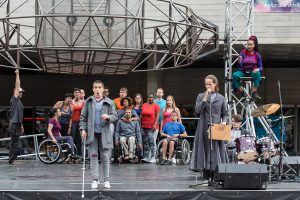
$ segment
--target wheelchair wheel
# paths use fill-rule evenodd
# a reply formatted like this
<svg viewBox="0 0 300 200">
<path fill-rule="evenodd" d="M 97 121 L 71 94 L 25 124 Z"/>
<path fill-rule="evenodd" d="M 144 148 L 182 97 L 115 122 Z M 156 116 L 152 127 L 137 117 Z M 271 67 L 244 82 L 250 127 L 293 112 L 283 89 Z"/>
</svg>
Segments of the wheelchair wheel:
<svg viewBox="0 0 300 200">
<path fill-rule="evenodd" d="M 190 146 L 189 142 L 185 139 L 184 139 L 181 144 L 181 158 L 184 165 L 187 165 L 190 161 L 191 156 L 190 151 Z"/>
<path fill-rule="evenodd" d="M 71 151 L 71 148 L 69 144 L 67 143 L 60 143 L 61 148 L 61 152 L 60 157 L 57 161 L 57 163 L 63 163 L 68 157 Z"/>
<path fill-rule="evenodd" d="M 60 144 L 56 143 L 54 143 L 50 140 L 43 140 L 40 144 L 38 150 L 38 156 L 41 161 L 42 162 L 46 164 L 51 164 L 57 162 L 60 158 L 61 152 L 62 150 Z"/>
</svg>

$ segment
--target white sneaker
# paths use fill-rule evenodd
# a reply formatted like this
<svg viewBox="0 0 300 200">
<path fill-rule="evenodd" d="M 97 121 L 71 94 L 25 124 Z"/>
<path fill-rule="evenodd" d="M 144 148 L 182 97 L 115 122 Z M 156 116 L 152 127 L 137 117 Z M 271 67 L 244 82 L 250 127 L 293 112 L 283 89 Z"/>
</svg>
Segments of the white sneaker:
<svg viewBox="0 0 300 200">
<path fill-rule="evenodd" d="M 144 158 L 140 160 L 144 161 L 142 162 L 147 162 L 148 164 L 149 160 L 148 158 Z"/>
<path fill-rule="evenodd" d="M 111 187 L 109 181 L 105 181 L 103 185 L 104 188 L 106 189 L 110 189 Z"/>
<path fill-rule="evenodd" d="M 99 180 L 93 180 L 92 184 L 91 185 L 91 189 L 97 189 L 98 188 L 98 184 L 100 184 Z"/>
<path fill-rule="evenodd" d="M 155 158 L 153 158 L 148 161 L 151 163 L 156 163 L 156 162 Z"/>
<path fill-rule="evenodd" d="M 171 160 L 173 164 L 176 164 L 176 159 L 173 157 Z"/>
</svg>

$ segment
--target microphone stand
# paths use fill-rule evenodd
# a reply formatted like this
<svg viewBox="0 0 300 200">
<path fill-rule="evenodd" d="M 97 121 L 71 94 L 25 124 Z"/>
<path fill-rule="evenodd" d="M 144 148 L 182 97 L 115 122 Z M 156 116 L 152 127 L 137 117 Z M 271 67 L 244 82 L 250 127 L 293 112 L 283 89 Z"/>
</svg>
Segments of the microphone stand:
<svg viewBox="0 0 300 200">
<path fill-rule="evenodd" d="M 209 151 L 210 157 L 210 170 L 209 168 L 210 172 L 210 176 L 208 182 L 209 187 L 210 186 L 213 186 L 213 179 L 212 175 L 213 177 L 212 168 L 212 153 L 213 149 L 212 128 L 213 125 L 212 120 L 212 109 L 211 94 L 209 96 L 209 121 L 210 119 L 209 124 L 209 128 L 210 144 L 209 148 L 210 147 Z"/>
<path fill-rule="evenodd" d="M 281 181 L 283 170 L 282 159 L 283 161 L 283 142 L 284 126 L 284 120 L 282 104 L 282 98 L 281 93 L 280 80 L 278 80 L 278 90 L 280 103 L 280 107 L 281 123 L 280 140 L 280 147 L 279 164 L 278 162 L 279 167 L 279 171 L 278 180 Z"/>
</svg>

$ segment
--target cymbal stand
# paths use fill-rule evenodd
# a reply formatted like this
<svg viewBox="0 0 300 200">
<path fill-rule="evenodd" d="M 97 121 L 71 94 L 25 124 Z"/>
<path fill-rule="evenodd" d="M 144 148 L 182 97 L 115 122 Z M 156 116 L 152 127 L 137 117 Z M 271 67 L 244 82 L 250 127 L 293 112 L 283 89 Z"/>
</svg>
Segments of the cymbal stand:
<svg viewBox="0 0 300 200">
<path fill-rule="evenodd" d="M 283 112 L 283 108 L 282 97 L 281 93 L 280 80 L 278 80 L 278 89 L 280 108 L 281 124 L 280 139 L 280 143 L 279 149 L 280 147 L 279 155 L 279 159 L 277 164 L 278 168 L 278 181 L 281 181 L 283 176 L 288 179 L 292 176 L 292 178 L 295 178 L 296 172 L 292 167 L 285 162 L 284 157 L 286 152 L 284 151 L 283 144 L 283 137 L 285 130 L 285 124 Z M 284 164 L 288 169 L 284 174 L 283 170 Z M 291 170 L 293 174 L 288 174 Z"/>
</svg>

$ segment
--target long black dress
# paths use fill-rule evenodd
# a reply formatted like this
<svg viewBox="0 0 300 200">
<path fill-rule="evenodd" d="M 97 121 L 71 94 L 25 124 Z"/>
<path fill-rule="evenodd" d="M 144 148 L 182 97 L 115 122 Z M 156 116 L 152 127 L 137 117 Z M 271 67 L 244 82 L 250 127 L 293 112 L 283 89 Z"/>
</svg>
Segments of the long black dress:
<svg viewBox="0 0 300 200">
<path fill-rule="evenodd" d="M 197 98 L 195 108 L 195 113 L 200 117 L 198 123 L 195 135 L 193 149 L 190 166 L 190 169 L 195 171 L 206 170 L 210 170 L 210 148 L 207 129 L 208 131 L 209 117 L 209 107 L 210 101 L 205 102 L 203 99 L 206 93 L 200 93 Z M 211 103 L 212 113 L 212 123 L 219 123 L 224 122 L 228 123 L 228 119 L 227 104 L 225 98 L 221 94 L 217 93 L 213 93 L 211 96 L 212 104 Z M 218 163 L 228 163 L 228 159 L 225 142 L 221 141 L 213 140 L 212 144 L 213 148 L 211 153 L 212 157 L 212 171 L 214 171 Z"/>
</svg>

